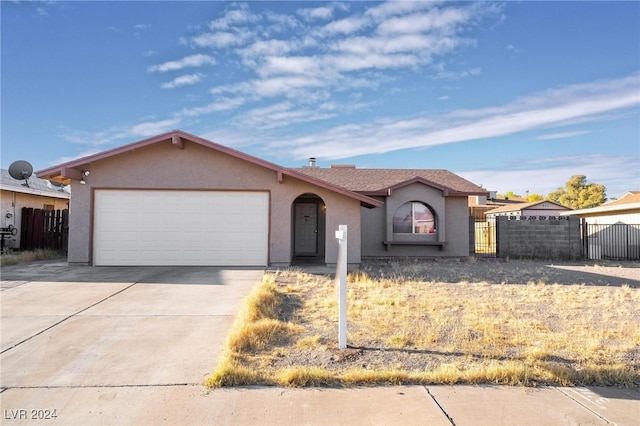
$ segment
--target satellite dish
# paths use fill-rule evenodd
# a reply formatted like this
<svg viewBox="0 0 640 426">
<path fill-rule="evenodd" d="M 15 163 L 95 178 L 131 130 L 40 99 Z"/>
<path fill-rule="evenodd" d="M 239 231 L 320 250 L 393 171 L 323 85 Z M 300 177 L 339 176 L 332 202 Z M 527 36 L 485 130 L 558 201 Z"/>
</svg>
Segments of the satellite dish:
<svg viewBox="0 0 640 426">
<path fill-rule="evenodd" d="M 33 166 L 28 162 L 23 160 L 19 160 L 12 163 L 9 167 L 8 171 L 11 177 L 17 180 L 25 180 L 25 184 L 24 182 L 23 185 L 29 187 L 28 178 L 32 175 L 33 171 Z"/>
</svg>

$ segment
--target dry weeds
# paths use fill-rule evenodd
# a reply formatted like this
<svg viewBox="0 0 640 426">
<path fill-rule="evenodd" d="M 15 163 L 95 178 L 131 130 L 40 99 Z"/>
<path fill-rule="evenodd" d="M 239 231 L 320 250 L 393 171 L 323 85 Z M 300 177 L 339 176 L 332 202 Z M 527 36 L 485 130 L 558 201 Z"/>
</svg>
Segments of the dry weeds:
<svg viewBox="0 0 640 426">
<path fill-rule="evenodd" d="M 299 386 L 427 383 L 489 383 L 519 385 L 640 385 L 640 278 L 638 264 L 570 265 L 551 266 L 535 262 L 494 262 L 424 261 L 420 262 L 369 263 L 362 270 L 350 274 L 348 286 L 348 350 L 337 350 L 337 297 L 332 277 L 289 270 L 268 274 L 255 292 L 263 297 L 249 296 L 246 312 L 239 317 L 225 356 L 207 384 L 213 386 L 261 384 Z M 275 300 L 271 309 L 254 316 L 245 313 L 259 311 L 256 300 Z M 241 337 L 250 343 L 235 344 Z"/>
<path fill-rule="evenodd" d="M 0 266 L 9 266 L 18 264 L 31 262 L 41 260 L 46 260 L 53 259 L 61 257 L 60 253 L 56 251 L 45 249 L 35 249 L 37 250 L 20 252 L 15 254 L 4 254 L 0 255 Z"/>
</svg>

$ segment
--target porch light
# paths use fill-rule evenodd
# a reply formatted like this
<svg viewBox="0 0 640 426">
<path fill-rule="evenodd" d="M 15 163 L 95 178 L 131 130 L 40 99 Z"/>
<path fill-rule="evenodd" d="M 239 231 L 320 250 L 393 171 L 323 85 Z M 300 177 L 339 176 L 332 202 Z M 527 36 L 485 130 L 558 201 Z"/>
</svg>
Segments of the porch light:
<svg viewBox="0 0 640 426">
<path fill-rule="evenodd" d="M 86 183 L 85 177 L 89 176 L 90 175 L 90 171 L 86 170 L 82 170 L 81 173 L 82 176 L 80 182 L 81 185 L 85 185 Z"/>
</svg>

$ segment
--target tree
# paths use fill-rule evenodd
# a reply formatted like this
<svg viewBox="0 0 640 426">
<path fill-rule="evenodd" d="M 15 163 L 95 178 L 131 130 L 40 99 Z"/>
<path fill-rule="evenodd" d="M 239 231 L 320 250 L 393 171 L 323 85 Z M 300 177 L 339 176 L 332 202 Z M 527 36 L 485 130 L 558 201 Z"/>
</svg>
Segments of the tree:
<svg viewBox="0 0 640 426">
<path fill-rule="evenodd" d="M 521 195 L 516 194 L 512 191 L 509 191 L 504 194 L 497 194 L 498 198 L 509 199 L 518 198 L 522 198 Z"/>
<path fill-rule="evenodd" d="M 527 194 L 526 199 L 529 202 L 533 202 L 540 201 L 544 200 L 544 196 L 540 194 L 534 193 L 530 194 Z"/>
<path fill-rule="evenodd" d="M 573 175 L 566 183 L 566 188 L 561 187 L 547 195 L 546 199 L 557 202 L 571 208 L 578 209 L 590 208 L 598 206 L 606 201 L 606 189 L 604 185 L 592 183 L 587 183 L 586 176 L 582 175 Z"/>
</svg>

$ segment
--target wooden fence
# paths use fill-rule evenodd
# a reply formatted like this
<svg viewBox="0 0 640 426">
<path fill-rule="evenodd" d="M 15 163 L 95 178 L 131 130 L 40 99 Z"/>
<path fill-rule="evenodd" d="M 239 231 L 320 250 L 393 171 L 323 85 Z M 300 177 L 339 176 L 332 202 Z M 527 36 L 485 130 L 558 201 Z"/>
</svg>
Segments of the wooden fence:
<svg viewBox="0 0 640 426">
<path fill-rule="evenodd" d="M 22 211 L 20 241 L 20 250 L 48 249 L 60 251 L 65 254 L 67 253 L 68 239 L 69 210 L 44 210 L 24 207 Z"/>
</svg>

